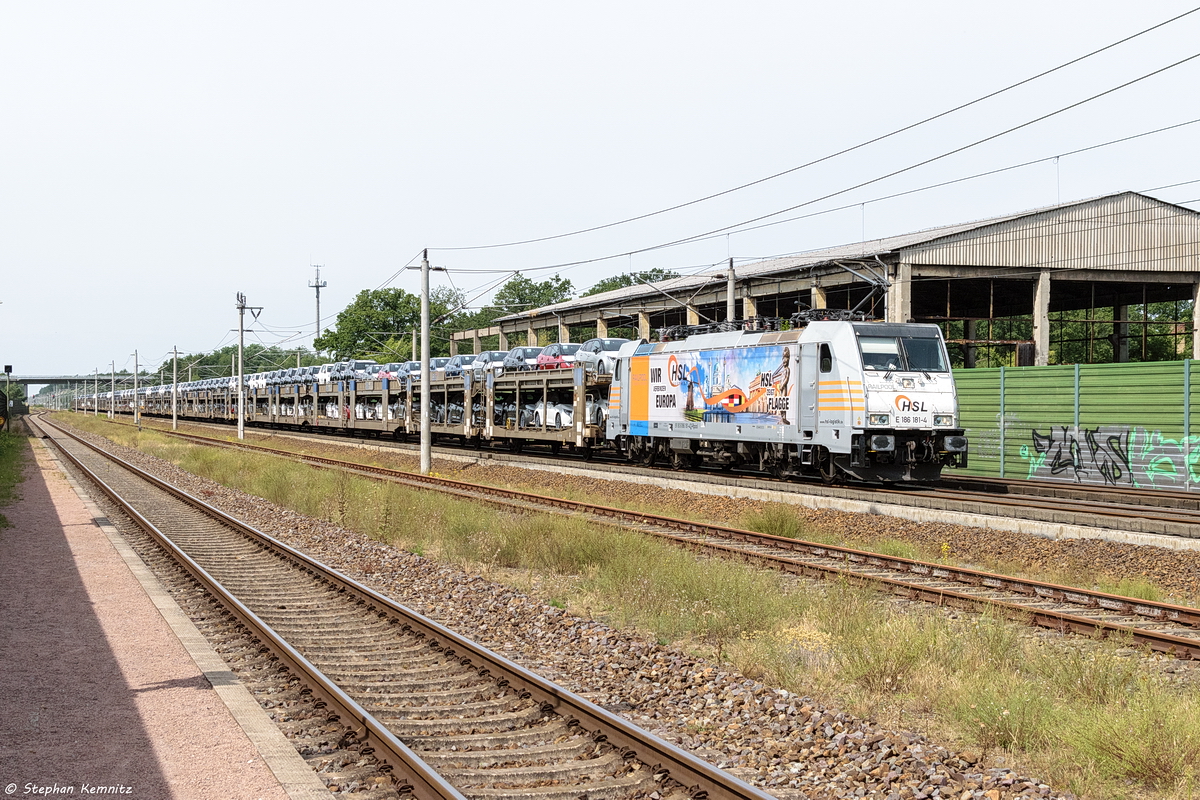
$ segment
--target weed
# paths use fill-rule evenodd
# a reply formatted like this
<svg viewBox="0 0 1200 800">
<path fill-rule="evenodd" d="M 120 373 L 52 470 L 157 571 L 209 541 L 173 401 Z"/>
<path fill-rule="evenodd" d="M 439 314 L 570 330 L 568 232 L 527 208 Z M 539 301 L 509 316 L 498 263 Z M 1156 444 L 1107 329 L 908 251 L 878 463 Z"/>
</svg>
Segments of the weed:
<svg viewBox="0 0 1200 800">
<path fill-rule="evenodd" d="M 740 521 L 740 527 L 762 533 L 793 539 L 806 539 L 805 527 L 795 509 L 779 504 L 772 503 L 767 505 L 763 510 L 746 514 Z"/>
<path fill-rule="evenodd" d="M 1140 578 L 1131 578 L 1125 577 L 1116 583 L 1100 581 L 1097 585 L 1099 591 L 1131 598 L 1160 602 L 1165 599 L 1165 593 L 1154 585 Z"/>
<path fill-rule="evenodd" d="M 1093 764 L 1100 773 L 1110 778 L 1130 779 L 1162 790 L 1186 783 L 1200 767 L 1200 704 L 1194 696 L 1181 696 L 1163 687 L 1149 683 L 1124 702 L 1110 707 L 1097 708 L 1080 705 L 1070 706 L 1062 710 L 1070 717 L 1064 733 L 1064 742 Z"/>
<path fill-rule="evenodd" d="M 910 543 L 892 539 L 883 539 L 872 542 L 869 549 L 873 552 L 883 555 L 913 560 L 920 558 L 918 549 Z"/>
<path fill-rule="evenodd" d="M 1083 647 L 1066 646 L 1038 654 L 1031 664 L 1031 670 L 1044 681 L 1056 694 L 1069 702 L 1102 707 L 1115 705 L 1128 698 L 1135 689 L 1139 664 L 1136 658 L 1117 654 L 1115 645 Z"/>
<path fill-rule="evenodd" d="M 27 444 L 22 437 L 7 431 L 0 431 L 0 506 L 7 505 L 17 498 L 17 485 L 24 479 L 23 470 L 29 453 Z M 0 528 L 9 527 L 10 523 L 4 515 L 0 513 Z"/>
</svg>

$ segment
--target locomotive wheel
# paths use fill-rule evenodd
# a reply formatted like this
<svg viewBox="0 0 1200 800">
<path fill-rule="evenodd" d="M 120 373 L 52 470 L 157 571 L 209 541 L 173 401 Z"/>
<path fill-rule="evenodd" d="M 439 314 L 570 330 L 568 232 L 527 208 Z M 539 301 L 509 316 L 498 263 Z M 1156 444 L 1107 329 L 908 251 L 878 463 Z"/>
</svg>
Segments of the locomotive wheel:
<svg viewBox="0 0 1200 800">
<path fill-rule="evenodd" d="M 562 442 L 556 441 L 551 443 L 551 448 L 552 454 L 556 455 L 560 453 L 562 446 Z"/>
<path fill-rule="evenodd" d="M 690 457 L 676 451 L 672 451 L 670 458 L 670 465 L 673 470 L 681 470 L 685 468 L 690 460 Z"/>
<path fill-rule="evenodd" d="M 815 464 L 822 481 L 827 484 L 833 484 L 838 476 L 838 472 L 827 449 L 823 448 L 819 448 L 814 459 Z"/>
</svg>

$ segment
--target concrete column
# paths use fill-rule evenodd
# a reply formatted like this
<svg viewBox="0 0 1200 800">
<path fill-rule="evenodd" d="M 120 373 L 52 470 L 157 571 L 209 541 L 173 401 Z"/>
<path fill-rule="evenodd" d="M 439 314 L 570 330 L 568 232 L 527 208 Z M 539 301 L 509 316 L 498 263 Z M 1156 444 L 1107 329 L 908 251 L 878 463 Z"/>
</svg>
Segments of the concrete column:
<svg viewBox="0 0 1200 800">
<path fill-rule="evenodd" d="M 964 346 L 964 363 L 966 368 L 974 368 L 976 365 L 977 349 L 975 345 L 968 344 Z M 978 334 L 979 320 L 968 320 L 965 325 L 965 338 L 969 340 L 973 340 L 978 338 Z"/>
<path fill-rule="evenodd" d="M 1118 363 L 1127 363 L 1129 359 L 1129 344 L 1128 305 L 1114 306 L 1113 312 L 1114 326 L 1114 361 Z"/>
<path fill-rule="evenodd" d="M 451 337 L 449 345 L 449 351 L 451 356 L 458 355 L 458 340 Z"/>
<path fill-rule="evenodd" d="M 815 309 L 822 309 L 827 308 L 827 297 L 825 288 L 815 285 L 811 288 L 811 307 Z"/>
<path fill-rule="evenodd" d="M 538 346 L 538 337 L 535 328 L 530 324 L 527 330 L 527 346 L 535 347 Z"/>
<path fill-rule="evenodd" d="M 688 305 L 686 308 L 686 320 L 688 325 L 700 325 L 700 318 L 698 310 L 693 305 Z"/>
<path fill-rule="evenodd" d="M 1035 285 L 1034 291 L 1033 314 L 1033 335 L 1035 350 L 1035 366 L 1044 366 L 1048 365 L 1050 338 L 1050 329 L 1048 316 L 1050 297 L 1050 270 L 1042 270 Z"/>
<path fill-rule="evenodd" d="M 901 262 L 896 265 L 887 294 L 886 320 L 890 322 L 906 322 L 912 317 L 911 298 L 912 264 Z"/>
<path fill-rule="evenodd" d="M 499 334 L 499 338 L 498 349 L 503 350 L 510 350 L 509 339 L 508 334 L 502 331 Z"/>
<path fill-rule="evenodd" d="M 638 338 L 642 339 L 649 340 L 651 335 L 649 314 L 645 312 L 638 312 L 637 318 Z"/>
<path fill-rule="evenodd" d="M 558 330 L 558 337 L 557 341 L 561 343 L 565 343 L 570 341 L 570 333 L 568 327 L 560 318 L 557 326 Z"/>
<path fill-rule="evenodd" d="M 602 316 L 598 315 L 596 318 L 596 336 L 599 338 L 604 338 L 608 337 L 608 323 Z"/>
<path fill-rule="evenodd" d="M 482 342 L 477 330 L 472 332 L 472 340 L 473 352 L 477 354 L 482 351 Z"/>
<path fill-rule="evenodd" d="M 736 277 L 731 258 L 729 269 L 727 275 L 726 300 L 726 311 L 727 321 L 732 322 L 736 319 Z"/>
<path fill-rule="evenodd" d="M 1193 285 L 1193 306 L 1192 323 L 1193 341 L 1192 358 L 1200 361 L 1200 281 Z"/>
<path fill-rule="evenodd" d="M 748 287 L 742 298 L 742 319 L 749 319 L 758 315 L 756 299 L 750 295 Z"/>
</svg>

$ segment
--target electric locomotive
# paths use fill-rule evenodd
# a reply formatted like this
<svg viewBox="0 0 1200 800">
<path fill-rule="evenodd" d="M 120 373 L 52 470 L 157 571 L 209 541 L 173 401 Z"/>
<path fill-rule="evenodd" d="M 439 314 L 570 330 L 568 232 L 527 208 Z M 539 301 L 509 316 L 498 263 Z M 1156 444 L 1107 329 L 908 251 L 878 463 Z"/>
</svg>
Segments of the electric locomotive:
<svg viewBox="0 0 1200 800">
<path fill-rule="evenodd" d="M 959 425 L 956 392 L 942 335 L 937 325 L 867 321 L 861 314 L 815 310 L 793 316 L 793 330 L 737 330 L 696 334 L 674 341 L 628 343 L 621 349 L 610 389 L 606 437 L 630 459 L 649 464 L 664 460 L 677 467 L 717 464 L 727 468 L 745 464 L 782 477 L 813 473 L 830 482 L 836 479 L 877 482 L 937 480 L 943 466 L 967 466 L 967 438 Z"/>
</svg>

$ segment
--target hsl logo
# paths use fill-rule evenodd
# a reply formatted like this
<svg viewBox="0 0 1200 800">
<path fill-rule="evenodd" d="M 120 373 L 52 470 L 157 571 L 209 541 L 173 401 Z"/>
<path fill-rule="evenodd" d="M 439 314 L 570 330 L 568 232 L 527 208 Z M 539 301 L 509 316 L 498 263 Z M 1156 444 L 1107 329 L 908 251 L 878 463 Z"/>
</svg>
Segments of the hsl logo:
<svg viewBox="0 0 1200 800">
<path fill-rule="evenodd" d="M 926 412 L 927 410 L 924 401 L 915 401 L 903 395 L 897 395 L 894 402 L 897 410 L 905 412 Z"/>
</svg>

